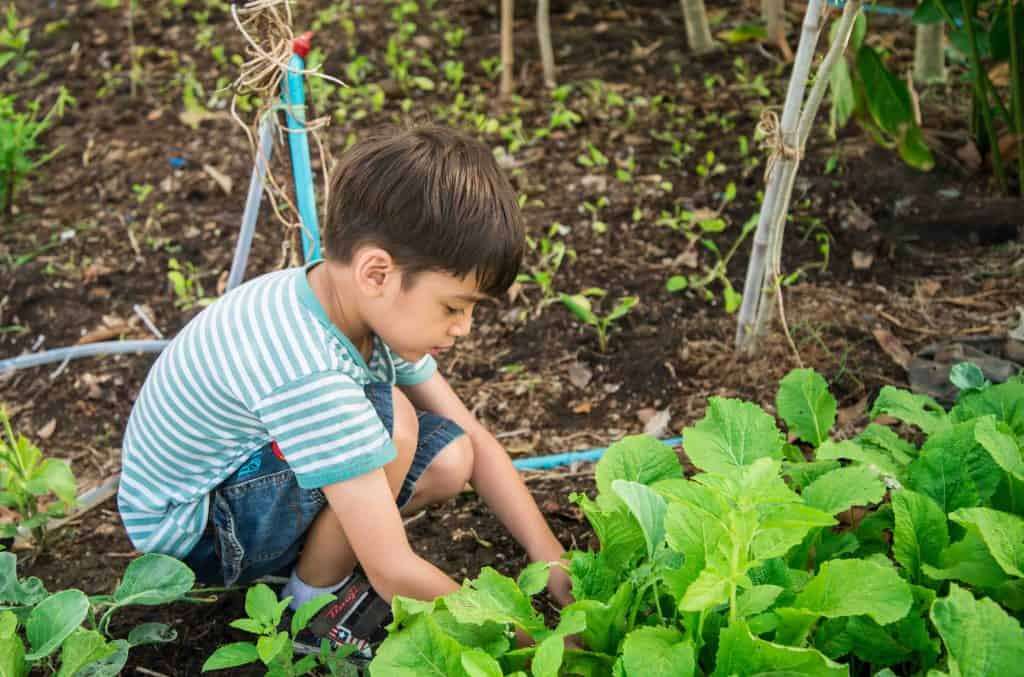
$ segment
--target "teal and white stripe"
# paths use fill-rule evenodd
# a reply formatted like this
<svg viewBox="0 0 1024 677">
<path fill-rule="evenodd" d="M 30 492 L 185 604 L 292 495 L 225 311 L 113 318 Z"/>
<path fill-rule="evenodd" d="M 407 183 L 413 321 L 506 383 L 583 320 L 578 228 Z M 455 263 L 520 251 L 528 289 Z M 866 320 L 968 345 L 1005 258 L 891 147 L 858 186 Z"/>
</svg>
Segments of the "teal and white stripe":
<svg viewBox="0 0 1024 677">
<path fill-rule="evenodd" d="M 415 384 L 430 378 L 437 366 L 429 355 L 414 364 L 401 359 L 377 338 L 369 364 L 330 321 L 307 283 L 306 267 L 270 273 L 236 288 L 194 318 L 157 358 L 133 407 L 123 441 L 119 510 L 133 544 L 138 550 L 185 557 L 199 538 L 207 520 L 210 493 L 254 452 L 272 440 L 276 440 L 302 487 L 313 488 L 348 479 L 381 467 L 393 458 L 396 450 L 363 390 L 368 383 Z"/>
</svg>

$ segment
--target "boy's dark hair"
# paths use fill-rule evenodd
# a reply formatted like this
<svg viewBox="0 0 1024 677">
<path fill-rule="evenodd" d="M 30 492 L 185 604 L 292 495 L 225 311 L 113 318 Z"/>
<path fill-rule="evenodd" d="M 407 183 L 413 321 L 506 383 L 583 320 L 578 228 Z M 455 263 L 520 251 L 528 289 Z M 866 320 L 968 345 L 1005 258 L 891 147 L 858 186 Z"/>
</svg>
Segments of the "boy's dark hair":
<svg viewBox="0 0 1024 677">
<path fill-rule="evenodd" d="M 472 138 L 441 126 L 427 125 L 386 133 L 377 133 L 358 142 L 342 155 L 330 179 L 330 193 L 323 233 L 325 256 L 347 264 L 359 246 L 371 244 L 387 250 L 406 274 L 405 283 L 410 284 L 417 272 L 444 271 L 461 277 L 473 272 L 477 275 L 480 292 L 499 297 L 514 283 L 524 251 L 525 234 L 517 197 L 488 148 Z"/>
</svg>

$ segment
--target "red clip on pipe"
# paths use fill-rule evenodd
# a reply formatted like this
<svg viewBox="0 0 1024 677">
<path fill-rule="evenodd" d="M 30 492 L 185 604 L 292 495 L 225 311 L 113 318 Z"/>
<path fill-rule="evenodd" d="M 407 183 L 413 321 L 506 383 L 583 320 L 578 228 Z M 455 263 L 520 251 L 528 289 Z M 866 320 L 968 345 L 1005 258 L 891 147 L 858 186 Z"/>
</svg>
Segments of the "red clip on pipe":
<svg viewBox="0 0 1024 677">
<path fill-rule="evenodd" d="M 293 40 L 293 53 L 305 59 L 311 48 L 311 41 L 314 35 L 313 31 L 308 31 Z"/>
</svg>

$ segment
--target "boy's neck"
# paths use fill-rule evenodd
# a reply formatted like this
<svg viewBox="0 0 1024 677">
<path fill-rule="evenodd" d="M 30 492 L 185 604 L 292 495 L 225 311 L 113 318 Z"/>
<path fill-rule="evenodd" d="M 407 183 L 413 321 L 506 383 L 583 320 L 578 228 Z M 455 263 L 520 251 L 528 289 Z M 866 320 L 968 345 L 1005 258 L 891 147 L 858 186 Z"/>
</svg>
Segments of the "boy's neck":
<svg viewBox="0 0 1024 677">
<path fill-rule="evenodd" d="M 373 332 L 363 319 L 352 296 L 339 293 L 338 289 L 354 289 L 354 283 L 350 269 L 346 266 L 326 260 L 311 269 L 306 275 L 315 296 L 328 315 L 328 319 L 351 341 L 364 358 L 368 358 L 372 351 Z"/>
</svg>

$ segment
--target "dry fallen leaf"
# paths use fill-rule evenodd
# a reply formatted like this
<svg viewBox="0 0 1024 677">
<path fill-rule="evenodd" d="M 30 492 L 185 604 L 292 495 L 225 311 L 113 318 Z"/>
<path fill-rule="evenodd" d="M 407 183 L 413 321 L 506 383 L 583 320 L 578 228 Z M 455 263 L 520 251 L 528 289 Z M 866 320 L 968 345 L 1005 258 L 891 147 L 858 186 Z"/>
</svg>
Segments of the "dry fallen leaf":
<svg viewBox="0 0 1024 677">
<path fill-rule="evenodd" d="M 56 418 L 52 418 L 37 431 L 36 436 L 40 439 L 44 441 L 48 440 L 52 436 L 55 431 L 56 425 Z"/>
<path fill-rule="evenodd" d="M 936 280 L 930 278 L 926 278 L 917 283 L 917 289 L 921 297 L 926 298 L 934 297 L 937 292 L 941 289 L 941 283 Z"/>
<path fill-rule="evenodd" d="M 863 416 L 867 409 L 868 400 L 866 396 L 852 405 L 838 409 L 837 414 L 837 424 L 843 426 L 855 422 Z"/>
<path fill-rule="evenodd" d="M 572 409 L 573 413 L 580 414 L 586 414 L 591 412 L 593 407 L 592 403 L 588 401 L 584 401 L 576 405 Z"/>
<path fill-rule="evenodd" d="M 856 270 L 865 270 L 870 269 L 873 263 L 874 257 L 873 255 L 859 250 L 854 250 L 851 257 L 853 268 Z"/>
<path fill-rule="evenodd" d="M 203 169 L 220 187 L 226 195 L 230 195 L 232 190 L 233 184 L 232 179 L 209 164 L 204 164 Z"/>
<path fill-rule="evenodd" d="M 576 362 L 568 367 L 568 376 L 571 383 L 578 389 L 585 389 L 592 379 L 593 374 L 586 366 L 578 362 Z"/>
<path fill-rule="evenodd" d="M 644 428 L 644 433 L 659 438 L 664 437 L 667 432 L 671 418 L 670 410 L 667 408 L 660 411 L 646 422 Z"/>
<path fill-rule="evenodd" d="M 906 368 L 912 357 L 910 353 L 900 340 L 887 330 L 880 328 L 874 328 L 873 333 L 876 340 L 885 353 L 897 364 L 902 367 Z"/>
</svg>

